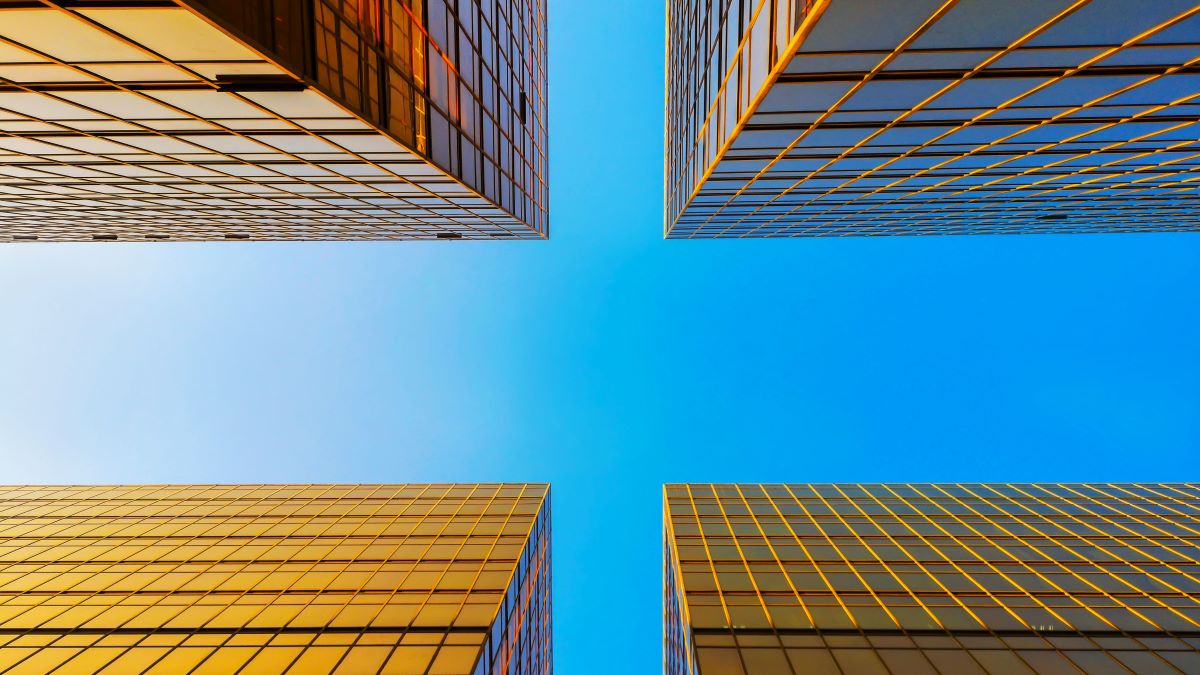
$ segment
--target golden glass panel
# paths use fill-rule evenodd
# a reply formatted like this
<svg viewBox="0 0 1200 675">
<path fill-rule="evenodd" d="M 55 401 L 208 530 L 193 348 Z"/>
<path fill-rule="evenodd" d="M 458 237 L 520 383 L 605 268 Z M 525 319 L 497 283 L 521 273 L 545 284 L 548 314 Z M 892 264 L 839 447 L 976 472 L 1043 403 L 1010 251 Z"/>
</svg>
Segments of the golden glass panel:
<svg viewBox="0 0 1200 675">
<path fill-rule="evenodd" d="M 550 673 L 548 491 L 545 485 L 380 486 L 167 486 L 0 488 L 0 667 L 4 673 L 263 673 L 414 673 L 420 675 L 482 675 L 508 672 L 509 659 L 520 658 L 535 673 Z M 462 534 L 482 527 L 511 534 L 511 546 L 466 548 Z M 484 566 L 501 581 L 490 588 L 467 592 Z"/>
<path fill-rule="evenodd" d="M 193 13 L 181 8 L 173 9 L 150 8 L 124 9 L 81 9 L 80 13 L 128 39 L 152 50 L 172 61 L 261 61 L 260 56 Z"/>
<path fill-rule="evenodd" d="M 543 238 L 547 237 L 545 7 L 539 3 L 413 3 L 409 0 L 316 0 L 311 4 L 181 0 L 150 5 L 132 0 L 94 6 L 84 3 L 38 7 L 0 4 L 0 189 L 6 208 L 0 211 L 0 241 L 128 241 L 258 239 L 434 239 Z M 431 64 L 451 67 L 438 82 L 453 87 L 454 96 L 437 96 L 424 71 Z M 247 138 L 250 133 L 265 141 L 265 151 L 233 152 L 213 148 Z M 96 152 L 85 148 L 84 140 L 121 145 L 124 151 Z M 274 144 L 263 136 L 293 137 Z"/>
<path fill-rule="evenodd" d="M 1107 664 L 1095 672 L 1189 673 L 1200 660 L 1200 487 L 1193 484 L 1128 484 L 712 485 L 667 485 L 664 492 L 666 672 L 670 675 L 708 675 L 725 672 L 804 673 L 1054 673 L 1074 671 L 1074 664 Z"/>
<path fill-rule="evenodd" d="M 0 18 L 3 22 L 3 38 L 68 63 L 90 63 L 110 61 L 152 61 L 152 57 L 118 38 L 94 29 L 85 22 L 66 13 L 47 9 L 0 9 Z"/>
</svg>

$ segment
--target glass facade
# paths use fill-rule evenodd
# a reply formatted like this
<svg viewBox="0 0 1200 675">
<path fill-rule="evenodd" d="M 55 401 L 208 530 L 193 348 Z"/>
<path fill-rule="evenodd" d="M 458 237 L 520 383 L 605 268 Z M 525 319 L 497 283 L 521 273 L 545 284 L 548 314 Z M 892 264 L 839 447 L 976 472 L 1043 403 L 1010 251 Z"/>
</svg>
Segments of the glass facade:
<svg viewBox="0 0 1200 675">
<path fill-rule="evenodd" d="M 756 237 L 1059 232 L 1175 231 L 1200 229 L 1200 154 L 1197 150 L 1200 112 L 1200 4 L 1194 0 L 1160 0 L 1131 4 L 1113 0 L 1025 0 L 1006 2 L 938 0 L 668 0 L 666 228 L 667 237 Z"/>
<path fill-rule="evenodd" d="M 551 673 L 549 493 L 546 484 L 434 485 L 263 485 L 0 487 L 0 672 L 7 674 L 178 674 L 507 675 Z"/>
<path fill-rule="evenodd" d="M 545 0 L 83 0 L 65 3 L 0 0 L 0 241 L 110 240 L 544 238 L 548 235 Z"/>
<path fill-rule="evenodd" d="M 1184 484 L 675 484 L 665 487 L 665 672 L 671 675 L 951 675 L 1200 673 L 1200 485 Z"/>
</svg>

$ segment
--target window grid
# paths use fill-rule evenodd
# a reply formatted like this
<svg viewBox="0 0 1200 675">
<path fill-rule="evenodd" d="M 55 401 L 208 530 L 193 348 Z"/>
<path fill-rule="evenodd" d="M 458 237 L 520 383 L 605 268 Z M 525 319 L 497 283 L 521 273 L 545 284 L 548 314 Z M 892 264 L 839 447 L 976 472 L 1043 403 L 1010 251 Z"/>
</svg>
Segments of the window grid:
<svg viewBox="0 0 1200 675">
<path fill-rule="evenodd" d="M 427 143 L 413 135 L 427 115 L 446 116 L 426 104 L 424 53 L 446 54 L 446 47 L 430 44 L 416 13 L 403 12 L 412 45 L 395 45 L 415 58 L 404 68 L 391 67 L 389 82 L 353 98 L 324 70 L 313 74 L 317 87 L 308 87 L 304 64 L 284 66 L 228 36 L 207 18 L 219 0 L 196 0 L 198 8 L 185 3 L 72 5 L 0 2 L 0 201 L 0 241 L 110 240 L 543 238 L 546 234 L 544 62 L 544 6 L 531 0 L 506 4 L 522 34 L 502 36 L 480 20 L 504 58 L 521 55 L 520 66 L 504 67 L 502 92 L 527 91 L 529 115 L 520 133 L 508 121 L 488 126 L 501 131 L 483 157 L 496 166 L 492 183 L 463 168 L 460 149 L 448 155 L 452 138 Z M 106 46 L 93 56 L 75 53 L 68 41 L 50 39 L 52 28 Z M 330 0 L 319 0 L 325 20 L 342 20 L 355 12 Z M 295 11 L 287 20 L 314 25 L 318 35 L 328 34 L 314 18 Z M 154 32 L 159 25 L 174 31 L 175 45 Z M 408 122 L 394 123 L 373 113 L 381 108 Z M 369 65 L 360 44 L 361 63 L 338 70 L 343 74 Z M 385 105 L 389 92 L 409 103 Z M 494 115 L 495 105 L 477 105 L 484 115 Z M 389 64 L 404 59 L 389 52 Z"/>
<path fill-rule="evenodd" d="M 778 66 L 764 79 L 740 75 L 753 100 L 727 142 L 698 165 L 685 149 L 706 142 L 683 113 L 689 103 L 708 105 L 708 91 L 692 84 L 701 68 L 688 51 L 711 42 L 703 9 L 689 0 L 674 0 L 669 31 L 667 236 L 672 237 L 815 236 L 1197 230 L 1198 114 L 1200 110 L 1200 5 L 1185 2 L 1148 4 L 1137 16 L 1119 15 L 1099 0 L 1047 3 L 1033 10 L 958 2 L 887 3 L 874 14 L 848 18 L 853 9 L 845 0 L 818 0 L 808 8 L 785 52 L 767 57 Z M 676 19 L 685 9 L 701 15 L 690 22 Z M 709 7 L 709 21 L 725 15 Z"/>
<path fill-rule="evenodd" d="M 1195 484 L 896 484 L 890 485 L 700 484 L 666 486 L 665 671 L 672 674 L 907 673 L 1195 672 L 1200 665 L 1200 489 Z"/>
<path fill-rule="evenodd" d="M 396 129 L 399 137 L 447 171 L 503 208 L 544 231 L 546 146 L 544 39 L 544 8 L 540 0 L 507 0 L 500 2 L 429 0 L 374 0 L 364 3 L 341 0 L 317 0 L 318 79 L 374 125 Z M 530 102 L 524 122 L 520 121 L 521 94 Z M 402 105 L 386 104 L 399 87 Z M 417 108 L 413 123 L 406 118 L 413 105 Z M 347 64 L 341 55 L 348 50 L 354 54 Z M 386 76 L 391 80 L 387 87 L 381 80 Z"/>
<path fill-rule="evenodd" d="M 548 494 L 546 485 L 483 485 L 18 487 L 0 488 L 0 672 L 246 673 L 421 673 L 451 675 L 550 672 Z"/>
<path fill-rule="evenodd" d="M 685 182 L 699 184 L 712 173 L 714 161 L 727 151 L 750 112 L 765 91 L 764 86 L 776 78 L 781 55 L 794 50 L 787 40 L 795 42 L 804 30 L 800 22 L 821 3 L 810 0 L 683 0 L 668 3 L 667 171 L 666 190 L 669 219 L 680 203 L 695 195 L 682 193 Z"/>
</svg>

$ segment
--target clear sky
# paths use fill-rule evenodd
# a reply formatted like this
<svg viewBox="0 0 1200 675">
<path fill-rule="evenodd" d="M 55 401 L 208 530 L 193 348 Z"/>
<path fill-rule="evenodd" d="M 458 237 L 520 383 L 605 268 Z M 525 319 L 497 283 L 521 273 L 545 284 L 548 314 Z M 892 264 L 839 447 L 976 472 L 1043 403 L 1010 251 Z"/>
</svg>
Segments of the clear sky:
<svg viewBox="0 0 1200 675">
<path fill-rule="evenodd" d="M 657 673 L 661 656 L 661 482 L 670 481 L 1200 480 L 1200 234 L 961 237 L 663 242 L 662 237 L 663 5 L 653 0 L 551 0 L 551 241 L 537 242 L 110 244 L 0 246 L 0 482 L 297 482 L 552 481 L 556 667 L 565 674 L 601 672 L 596 650 L 620 650 L 628 672 Z"/>
</svg>

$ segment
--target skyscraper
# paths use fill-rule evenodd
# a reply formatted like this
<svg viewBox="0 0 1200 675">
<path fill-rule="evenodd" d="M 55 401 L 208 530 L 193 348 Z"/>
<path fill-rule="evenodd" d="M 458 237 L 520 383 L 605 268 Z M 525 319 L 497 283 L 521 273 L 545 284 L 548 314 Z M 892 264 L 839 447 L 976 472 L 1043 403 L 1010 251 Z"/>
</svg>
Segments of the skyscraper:
<svg viewBox="0 0 1200 675">
<path fill-rule="evenodd" d="M 191 0 L 79 2 L 0 0 L 0 241 L 110 240 L 544 238 L 548 235 L 545 0 Z"/>
<path fill-rule="evenodd" d="M 1200 230 L 1200 157 L 1196 142 L 1200 104 L 1200 2 L 1193 0 L 876 0 L 668 0 L 666 231 L 668 237 L 762 237 L 997 233 L 1167 231 Z"/>
<path fill-rule="evenodd" d="M 0 488 L 0 673 L 75 674 L 295 674 L 521 675 L 551 673 L 549 498 L 547 485 L 193 485 Z"/>
<path fill-rule="evenodd" d="M 1200 486 L 1192 484 L 901 484 L 891 485 L 704 484 L 666 486 L 665 672 L 671 675 L 959 675 L 1200 673 Z"/>
</svg>

